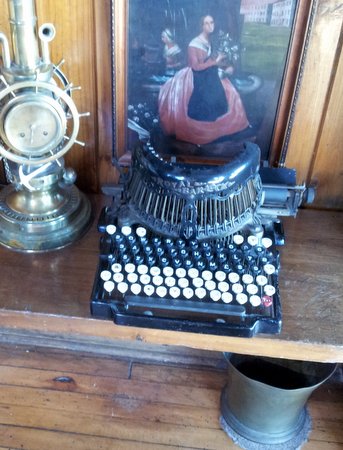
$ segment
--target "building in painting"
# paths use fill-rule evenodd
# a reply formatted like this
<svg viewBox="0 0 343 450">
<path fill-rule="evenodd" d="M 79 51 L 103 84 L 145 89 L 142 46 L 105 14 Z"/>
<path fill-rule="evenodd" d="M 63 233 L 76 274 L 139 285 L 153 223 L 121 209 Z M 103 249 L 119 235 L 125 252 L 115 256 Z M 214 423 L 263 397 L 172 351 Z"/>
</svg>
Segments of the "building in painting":
<svg viewBox="0 0 343 450">
<path fill-rule="evenodd" d="M 240 12 L 244 17 L 244 22 L 257 23 L 261 23 L 273 26 L 283 26 L 288 27 L 291 25 L 297 0 L 242 0 Z"/>
</svg>

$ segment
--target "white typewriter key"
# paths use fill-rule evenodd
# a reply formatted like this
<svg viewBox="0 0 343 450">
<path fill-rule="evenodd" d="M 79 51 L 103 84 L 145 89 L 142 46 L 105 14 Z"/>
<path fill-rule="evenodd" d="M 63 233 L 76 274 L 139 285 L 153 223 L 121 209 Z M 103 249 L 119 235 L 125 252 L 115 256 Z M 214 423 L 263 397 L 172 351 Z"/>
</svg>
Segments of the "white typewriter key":
<svg viewBox="0 0 343 450">
<path fill-rule="evenodd" d="M 114 273 L 117 273 L 122 272 L 122 265 L 119 263 L 116 263 L 112 264 L 111 268 Z"/>
<path fill-rule="evenodd" d="M 169 276 L 165 278 L 165 285 L 169 287 L 171 287 L 175 286 L 176 282 L 176 279 L 173 277 Z"/>
<path fill-rule="evenodd" d="M 218 288 L 220 291 L 224 293 L 225 292 L 229 291 L 229 284 L 227 283 L 228 282 L 222 281 L 218 283 Z"/>
<path fill-rule="evenodd" d="M 111 224 L 110 224 L 106 226 L 106 232 L 110 235 L 116 234 L 115 233 L 117 229 L 115 225 Z"/>
<path fill-rule="evenodd" d="M 176 299 L 176 298 L 180 297 L 181 292 L 179 288 L 175 286 L 174 286 L 170 288 L 169 291 L 170 296 Z"/>
<path fill-rule="evenodd" d="M 220 270 L 215 272 L 215 279 L 220 282 L 225 280 L 226 278 L 226 273 L 222 271 L 221 272 Z"/>
<path fill-rule="evenodd" d="M 238 303 L 242 305 L 246 303 L 247 303 L 248 299 L 248 296 L 247 295 L 243 293 L 240 293 L 236 295 L 236 299 Z"/>
<path fill-rule="evenodd" d="M 115 285 L 113 281 L 105 281 L 104 285 L 104 289 L 109 293 L 111 293 L 114 289 Z"/>
<path fill-rule="evenodd" d="M 127 281 L 132 284 L 137 282 L 138 280 L 138 275 L 135 273 L 129 273 L 127 276 Z"/>
<path fill-rule="evenodd" d="M 234 272 L 230 272 L 228 276 L 229 281 L 232 283 L 237 283 L 240 279 L 239 275 L 238 274 Z"/>
<path fill-rule="evenodd" d="M 161 286 L 163 283 L 163 277 L 159 275 L 157 275 L 153 277 L 152 281 L 155 286 Z"/>
<path fill-rule="evenodd" d="M 232 291 L 236 294 L 242 293 L 243 291 L 243 286 L 239 283 L 236 283 L 232 284 Z"/>
<path fill-rule="evenodd" d="M 275 271 L 276 270 L 274 265 L 272 264 L 265 264 L 263 268 L 265 273 L 268 275 L 272 275 Z"/>
<path fill-rule="evenodd" d="M 135 264 L 131 263 L 127 263 L 125 266 L 125 270 L 127 273 L 131 273 L 135 272 L 136 268 Z"/>
<path fill-rule="evenodd" d="M 204 283 L 204 280 L 202 278 L 198 277 L 196 279 L 195 277 L 192 281 L 193 286 L 197 288 L 200 287 L 202 287 Z"/>
<path fill-rule="evenodd" d="M 206 290 L 204 288 L 200 287 L 195 289 L 195 296 L 199 298 L 199 299 L 203 299 L 206 295 Z"/>
<path fill-rule="evenodd" d="M 147 296 L 151 296 L 155 293 L 155 289 L 153 285 L 149 284 L 145 285 L 143 289 L 144 292 Z"/>
<path fill-rule="evenodd" d="M 262 286 L 266 285 L 268 281 L 268 279 L 263 275 L 257 275 L 256 277 L 256 281 L 257 285 Z"/>
<path fill-rule="evenodd" d="M 270 285 L 269 286 L 268 284 L 264 286 L 264 293 L 268 296 L 272 297 L 275 294 L 276 290 L 274 286 Z"/>
<path fill-rule="evenodd" d="M 205 280 L 205 288 L 209 291 L 216 289 L 216 285 L 215 281 L 211 280 L 207 280 L 206 282 Z"/>
<path fill-rule="evenodd" d="M 174 269 L 172 267 L 168 266 L 167 266 L 163 268 L 163 274 L 167 277 L 171 277 L 174 273 Z"/>
<path fill-rule="evenodd" d="M 204 270 L 201 275 L 201 276 L 206 282 L 206 280 L 210 280 L 214 277 L 213 276 L 212 272 L 208 270 Z"/>
<path fill-rule="evenodd" d="M 260 297 L 257 295 L 251 295 L 249 299 L 249 301 L 252 306 L 256 307 L 260 305 L 261 305 L 261 297 Z"/>
<path fill-rule="evenodd" d="M 120 293 L 125 294 L 129 288 L 128 284 L 125 282 L 120 282 L 119 284 L 118 282 L 117 288 Z"/>
<path fill-rule="evenodd" d="M 233 299 L 233 297 L 231 293 L 229 292 L 223 292 L 221 296 L 222 301 L 225 303 L 231 303 Z"/>
<path fill-rule="evenodd" d="M 161 269 L 160 268 L 156 266 L 152 266 L 150 269 L 150 273 L 152 276 L 156 276 L 160 275 L 161 271 Z"/>
<path fill-rule="evenodd" d="M 107 270 L 103 270 L 102 272 L 101 270 L 100 277 L 103 281 L 107 281 L 111 279 L 112 277 L 112 276 L 111 272 Z"/>
<path fill-rule="evenodd" d="M 257 236 L 253 235 L 249 235 L 247 239 L 248 244 L 250 244 L 252 246 L 256 246 L 258 244 L 258 240 Z"/>
<path fill-rule="evenodd" d="M 167 290 L 165 286 L 158 286 L 156 289 L 156 294 L 161 298 L 165 297 L 167 294 Z"/>
<path fill-rule="evenodd" d="M 252 283 L 253 283 L 254 279 L 252 275 L 248 274 L 243 274 L 242 277 L 242 281 L 243 283 L 248 285 Z"/>
<path fill-rule="evenodd" d="M 132 230 L 130 226 L 123 226 L 121 229 L 122 234 L 125 236 L 129 236 L 132 232 Z"/>
<path fill-rule="evenodd" d="M 250 284 L 246 286 L 246 290 L 250 295 L 254 295 L 257 294 L 258 290 L 259 290 L 258 286 L 257 286 L 254 284 Z"/>
<path fill-rule="evenodd" d="M 193 297 L 194 296 L 194 292 L 192 288 L 186 287 L 188 288 L 184 288 L 182 292 L 183 296 L 187 299 L 189 299 Z"/>
<path fill-rule="evenodd" d="M 178 281 L 178 286 L 181 288 L 185 288 L 189 286 L 189 280 L 186 278 L 179 278 Z"/>
<path fill-rule="evenodd" d="M 135 283 L 130 286 L 130 288 L 131 292 L 135 295 L 137 295 L 141 292 L 142 288 L 141 284 Z"/>
<path fill-rule="evenodd" d="M 268 248 L 272 246 L 273 242 L 272 239 L 268 238 L 269 237 L 265 237 L 261 239 L 263 240 L 261 241 L 263 246 L 268 249 Z"/>
<path fill-rule="evenodd" d="M 141 284 L 146 285 L 150 283 L 151 279 L 151 277 L 147 274 L 142 274 L 139 279 L 141 283 Z"/>
<path fill-rule="evenodd" d="M 114 273 L 113 275 L 113 279 L 115 283 L 119 283 L 123 281 L 124 279 L 124 275 L 121 273 Z"/>
<path fill-rule="evenodd" d="M 140 275 L 147 274 L 148 272 L 148 266 L 144 264 L 141 264 L 137 266 L 137 271 Z"/>
<path fill-rule="evenodd" d="M 184 278 L 185 277 L 187 273 L 185 269 L 181 267 L 179 268 L 177 268 L 175 272 L 175 275 L 180 278 Z"/>
<path fill-rule="evenodd" d="M 221 298 L 221 292 L 218 290 L 212 290 L 210 293 L 210 298 L 214 301 L 216 302 L 220 300 Z"/>
<path fill-rule="evenodd" d="M 188 271 L 188 276 L 193 279 L 198 277 L 199 275 L 199 270 L 195 268 L 190 268 Z"/>
<path fill-rule="evenodd" d="M 233 240 L 236 245 L 239 245 L 243 243 L 244 241 L 244 237 L 242 235 L 238 234 L 237 234 L 233 236 Z"/>
<path fill-rule="evenodd" d="M 136 232 L 137 236 L 141 237 L 139 238 L 143 238 L 145 237 L 147 232 L 145 228 L 143 227 L 137 227 Z"/>
</svg>

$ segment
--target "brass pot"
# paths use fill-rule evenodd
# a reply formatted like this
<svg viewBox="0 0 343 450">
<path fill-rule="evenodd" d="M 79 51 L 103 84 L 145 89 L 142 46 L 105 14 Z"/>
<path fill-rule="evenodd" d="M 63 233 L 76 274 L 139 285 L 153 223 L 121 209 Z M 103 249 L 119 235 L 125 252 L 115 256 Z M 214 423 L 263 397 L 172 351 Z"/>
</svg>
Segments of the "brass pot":
<svg viewBox="0 0 343 450">
<path fill-rule="evenodd" d="M 336 365 L 332 364 L 286 360 L 233 354 L 225 354 L 228 361 L 228 381 L 222 392 L 221 405 L 222 420 L 236 433 L 246 439 L 261 444 L 275 445 L 284 443 L 293 439 L 297 440 L 306 425 L 310 420 L 306 407 L 306 403 L 311 393 L 329 378 L 334 372 Z M 294 448 L 298 446 L 298 442 Z"/>
</svg>

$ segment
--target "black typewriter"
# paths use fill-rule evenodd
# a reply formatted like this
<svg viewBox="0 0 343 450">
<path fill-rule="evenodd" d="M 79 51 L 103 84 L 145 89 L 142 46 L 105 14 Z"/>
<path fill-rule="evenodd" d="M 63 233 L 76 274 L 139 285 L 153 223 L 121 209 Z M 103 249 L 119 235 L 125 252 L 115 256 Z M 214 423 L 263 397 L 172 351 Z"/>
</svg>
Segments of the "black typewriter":
<svg viewBox="0 0 343 450">
<path fill-rule="evenodd" d="M 91 312 L 94 317 L 113 319 L 116 324 L 223 335 L 251 337 L 257 333 L 280 333 L 282 320 L 278 281 L 280 266 L 278 246 L 284 244 L 283 227 L 278 215 L 295 215 L 298 207 L 309 192 L 305 187 L 295 185 L 295 174 L 294 170 L 260 167 L 260 149 L 255 143 L 247 142 L 243 149 L 232 154 L 228 163 L 221 166 L 179 163 L 162 159 L 150 144 L 139 144 L 133 153 L 130 171 L 123 185 L 111 191 L 113 203 L 102 211 L 98 226 L 101 233 L 99 261 L 91 299 Z"/>
</svg>

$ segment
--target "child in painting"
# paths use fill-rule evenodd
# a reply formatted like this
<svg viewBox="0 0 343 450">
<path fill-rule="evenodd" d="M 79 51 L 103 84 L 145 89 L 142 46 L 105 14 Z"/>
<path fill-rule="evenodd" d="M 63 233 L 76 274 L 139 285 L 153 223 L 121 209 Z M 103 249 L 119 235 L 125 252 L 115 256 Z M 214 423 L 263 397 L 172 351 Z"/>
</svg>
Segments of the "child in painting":
<svg viewBox="0 0 343 450">
<path fill-rule="evenodd" d="M 166 69 L 165 74 L 171 76 L 173 76 L 176 72 L 181 66 L 180 55 L 181 57 L 181 50 L 177 43 L 175 42 L 174 37 L 170 29 L 166 28 L 162 31 L 161 36 L 162 42 L 164 43 L 163 56 L 165 60 L 166 65 Z"/>
</svg>

